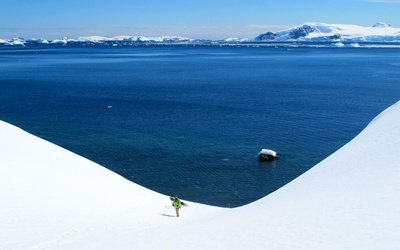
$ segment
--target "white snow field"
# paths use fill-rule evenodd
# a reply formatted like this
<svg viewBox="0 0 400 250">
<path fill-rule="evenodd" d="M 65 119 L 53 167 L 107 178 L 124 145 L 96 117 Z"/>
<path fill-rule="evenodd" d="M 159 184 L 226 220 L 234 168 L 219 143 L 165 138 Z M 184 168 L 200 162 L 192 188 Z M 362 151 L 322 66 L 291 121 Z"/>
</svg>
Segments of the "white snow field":
<svg viewBox="0 0 400 250">
<path fill-rule="evenodd" d="M 175 212 L 168 197 L 142 187 L 90 161 L 4 122 L 0 122 L 0 249 L 238 249 L 399 249 L 400 245 L 400 101 L 378 116 L 356 137 L 336 152 L 304 174 L 273 193 L 253 203 L 233 209 L 213 207 L 189 202 L 189 207 L 183 207 L 179 218 L 174 217 Z"/>
<path fill-rule="evenodd" d="M 331 24 L 316 22 L 309 22 L 298 26 L 281 31 L 275 32 L 272 40 L 281 42 L 288 41 L 320 42 L 334 41 L 339 42 L 366 42 L 371 43 L 400 42 L 400 28 L 395 28 L 383 22 L 379 22 L 369 27 L 350 24 Z M 269 40 L 271 37 L 266 34 L 262 34 L 254 39 L 256 40 Z M 265 38 L 264 35 L 267 35 Z"/>
</svg>

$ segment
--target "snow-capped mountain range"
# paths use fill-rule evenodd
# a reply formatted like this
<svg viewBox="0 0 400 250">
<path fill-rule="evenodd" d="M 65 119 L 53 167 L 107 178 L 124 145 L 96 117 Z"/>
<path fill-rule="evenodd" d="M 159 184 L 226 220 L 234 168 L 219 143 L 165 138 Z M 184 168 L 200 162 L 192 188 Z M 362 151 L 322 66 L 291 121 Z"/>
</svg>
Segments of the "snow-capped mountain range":
<svg viewBox="0 0 400 250">
<path fill-rule="evenodd" d="M 292 28 L 276 32 L 267 32 L 259 35 L 253 39 L 243 38 L 229 38 L 222 40 L 216 40 L 194 39 L 177 36 L 156 36 L 152 37 L 144 36 L 118 36 L 114 37 L 94 36 L 85 36 L 72 39 L 67 38 L 51 40 L 43 39 L 25 39 L 17 37 L 10 40 L 4 39 L 0 39 L 0 44 L 7 45 L 45 44 L 65 44 L 70 43 L 101 44 L 114 45 L 112 46 L 135 44 L 139 43 L 174 44 L 214 44 L 263 43 L 267 42 L 272 43 L 292 42 L 315 43 L 333 43 L 339 47 L 345 43 L 352 44 L 363 43 L 367 43 L 371 44 L 378 43 L 400 43 L 400 28 L 394 28 L 384 22 L 379 22 L 369 27 L 365 27 L 357 25 L 347 24 L 330 24 L 313 22 L 303 24 Z"/>
<path fill-rule="evenodd" d="M 50 40 L 44 39 L 37 39 L 33 38 L 31 39 L 25 39 L 20 37 L 16 37 L 10 40 L 0 39 L 0 44 L 11 45 L 39 44 L 56 44 L 79 43 L 91 43 L 93 44 L 109 42 L 115 42 L 119 44 L 124 43 L 173 43 L 190 42 L 194 39 L 176 36 L 160 36 L 156 37 L 140 36 L 118 36 L 114 37 L 94 36 L 82 36 L 84 37 L 72 38 L 66 38 Z"/>
<path fill-rule="evenodd" d="M 114 37 L 108 38 L 110 37 L 94 36 L 86 36 L 84 37 L 80 37 L 75 41 L 89 41 L 93 42 L 110 41 L 116 41 L 137 42 L 181 42 L 194 40 L 189 38 L 176 36 L 161 36 L 157 37 L 139 36 L 120 36 Z"/>
<path fill-rule="evenodd" d="M 394 42 L 400 42 L 400 28 L 394 28 L 387 24 L 379 22 L 370 27 L 365 27 L 356 25 L 342 24 L 311 23 L 306 23 L 299 26 L 277 32 L 269 32 L 261 34 L 254 39 L 256 41 L 264 41 L 287 42 L 293 41 L 310 42 L 367 42 L 371 43 Z"/>
</svg>

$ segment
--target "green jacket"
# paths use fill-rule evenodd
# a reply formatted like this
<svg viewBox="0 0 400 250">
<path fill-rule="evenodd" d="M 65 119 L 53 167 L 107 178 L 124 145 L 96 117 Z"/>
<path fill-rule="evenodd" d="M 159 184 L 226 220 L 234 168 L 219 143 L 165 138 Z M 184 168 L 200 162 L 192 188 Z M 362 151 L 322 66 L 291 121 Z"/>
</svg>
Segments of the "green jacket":
<svg viewBox="0 0 400 250">
<path fill-rule="evenodd" d="M 180 199 L 176 199 L 178 200 L 174 200 L 172 204 L 172 206 L 178 209 L 181 208 L 181 203 Z"/>
</svg>

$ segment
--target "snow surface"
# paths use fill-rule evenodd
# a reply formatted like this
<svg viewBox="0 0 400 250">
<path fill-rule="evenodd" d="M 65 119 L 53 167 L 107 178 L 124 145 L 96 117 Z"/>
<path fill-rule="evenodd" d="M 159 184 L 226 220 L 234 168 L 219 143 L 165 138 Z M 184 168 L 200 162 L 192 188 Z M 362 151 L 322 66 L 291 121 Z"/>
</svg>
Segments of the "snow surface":
<svg viewBox="0 0 400 250">
<path fill-rule="evenodd" d="M 277 155 L 277 153 L 275 151 L 267 149 L 262 149 L 259 153 L 259 155 L 262 154 L 270 155 L 276 157 Z"/>
<path fill-rule="evenodd" d="M 0 43 L 7 45 L 19 45 L 24 46 L 25 42 L 24 39 L 21 38 L 17 36 L 18 37 L 16 37 L 11 40 L 6 40 L 0 39 Z"/>
<path fill-rule="evenodd" d="M 292 28 L 277 32 L 271 32 L 259 35 L 255 40 L 262 40 L 283 42 L 286 41 L 321 42 L 333 41 L 350 42 L 372 42 L 376 43 L 385 42 L 400 42 L 400 28 L 394 28 L 387 24 L 379 22 L 370 27 L 366 27 L 350 24 L 331 24 L 315 22 L 309 22 Z M 265 37 L 264 35 L 269 35 Z"/>
<path fill-rule="evenodd" d="M 279 42 L 283 43 L 288 42 L 297 42 L 332 43 L 334 47 L 338 47 L 336 42 L 377 44 L 386 43 L 400 43 L 400 28 L 395 28 L 383 22 L 379 22 L 369 27 L 350 24 L 330 24 L 318 22 L 310 22 L 291 28 L 276 32 L 268 32 L 260 35 L 253 39 L 232 37 L 224 40 L 217 40 L 212 42 L 215 44 L 227 44 L 248 43 L 256 41 Z M 67 38 L 52 40 L 47 40 L 47 43 L 52 44 L 83 43 L 98 44 L 112 42 L 116 45 L 120 45 L 134 43 L 153 43 L 160 44 L 164 43 L 169 44 L 173 43 L 182 44 L 202 44 L 209 45 L 211 40 L 198 40 L 185 37 L 175 36 L 130 36 L 123 35 L 114 37 L 96 36 L 83 36 L 76 38 Z M 41 43 L 46 39 L 31 39 L 25 40 L 18 37 L 11 40 L 4 39 L 0 39 L 0 44 L 9 45 L 25 45 L 27 40 L 31 43 Z M 259 42 L 256 46 L 260 46 Z M 398 45 L 393 47 L 398 48 Z"/>
<path fill-rule="evenodd" d="M 114 41 L 120 41 L 141 42 L 169 42 L 173 41 L 175 42 L 184 41 L 188 41 L 192 39 L 183 37 L 175 36 L 156 36 L 152 37 L 144 36 L 120 36 L 114 37 L 92 36 L 82 36 L 84 37 L 80 37 L 77 39 L 70 39 L 70 41 L 79 42 L 93 42 Z"/>
<path fill-rule="evenodd" d="M 175 43 L 184 42 L 188 42 L 193 41 L 193 39 L 177 36 L 151 36 L 153 37 L 145 36 L 125 36 L 121 35 L 121 36 L 110 37 L 100 36 L 83 36 L 76 38 L 67 38 L 65 37 L 61 39 L 48 40 L 42 39 L 36 39 L 34 38 L 25 40 L 25 39 L 18 37 L 8 40 L 4 39 L 0 39 L 0 44 L 11 45 L 24 45 L 27 41 L 35 43 L 46 44 L 66 44 L 71 42 L 74 43 L 85 43 L 89 42 L 92 43 L 115 42 L 147 42 L 166 43 L 177 42 Z"/>
<path fill-rule="evenodd" d="M 168 197 L 135 184 L 112 172 L 86 159 L 32 135 L 4 122 L 0 122 L 0 249 L 398 249 L 400 242 L 400 101 L 376 117 L 357 137 L 307 172 L 275 192 L 253 203 L 234 209 L 213 207 L 189 202 L 189 207 L 182 207 L 181 217 L 176 218 Z"/>
<path fill-rule="evenodd" d="M 225 39 L 226 42 L 246 42 L 251 41 L 247 38 L 243 38 L 234 37 L 230 38 Z"/>
</svg>

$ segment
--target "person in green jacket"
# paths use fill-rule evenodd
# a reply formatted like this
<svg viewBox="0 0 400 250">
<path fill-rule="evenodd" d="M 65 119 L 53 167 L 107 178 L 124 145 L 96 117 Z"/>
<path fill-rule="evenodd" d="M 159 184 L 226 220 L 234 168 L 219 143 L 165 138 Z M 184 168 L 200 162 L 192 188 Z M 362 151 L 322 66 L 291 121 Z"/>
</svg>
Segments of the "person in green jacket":
<svg viewBox="0 0 400 250">
<path fill-rule="evenodd" d="M 172 206 L 175 207 L 176 212 L 176 216 L 179 217 L 179 209 L 180 209 L 182 204 L 179 198 L 177 197 L 176 196 L 172 203 Z"/>
</svg>

